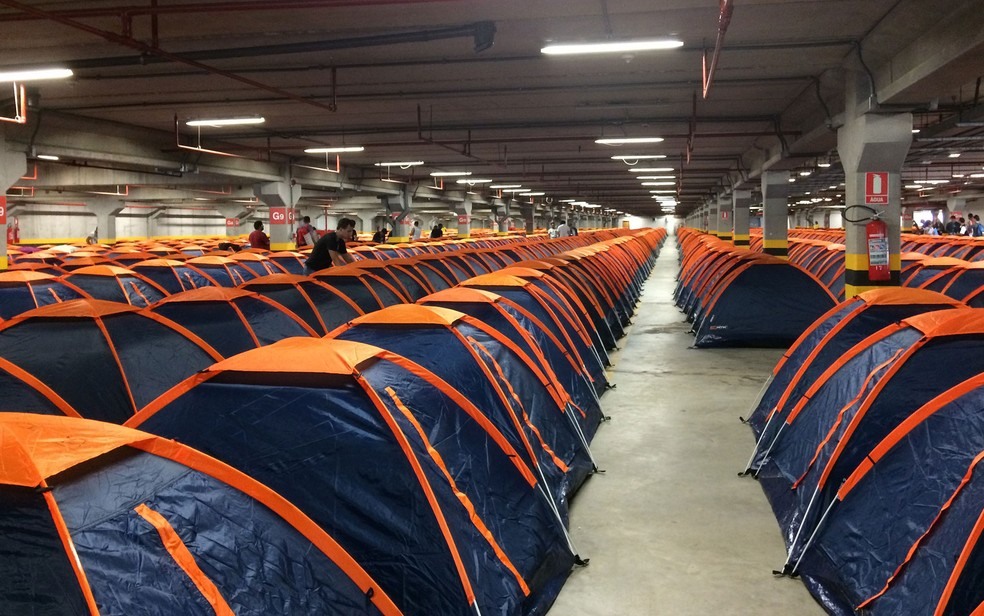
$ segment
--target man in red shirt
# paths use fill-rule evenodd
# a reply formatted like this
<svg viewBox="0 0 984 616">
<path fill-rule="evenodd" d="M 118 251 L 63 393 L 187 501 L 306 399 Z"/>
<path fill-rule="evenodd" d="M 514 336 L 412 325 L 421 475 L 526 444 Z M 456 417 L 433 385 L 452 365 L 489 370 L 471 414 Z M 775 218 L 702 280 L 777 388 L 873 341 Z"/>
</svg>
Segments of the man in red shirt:
<svg viewBox="0 0 984 616">
<path fill-rule="evenodd" d="M 259 248 L 269 250 L 270 248 L 270 240 L 263 230 L 264 227 L 262 221 L 254 221 L 254 231 L 250 233 L 248 239 L 249 243 L 252 248 Z"/>
</svg>

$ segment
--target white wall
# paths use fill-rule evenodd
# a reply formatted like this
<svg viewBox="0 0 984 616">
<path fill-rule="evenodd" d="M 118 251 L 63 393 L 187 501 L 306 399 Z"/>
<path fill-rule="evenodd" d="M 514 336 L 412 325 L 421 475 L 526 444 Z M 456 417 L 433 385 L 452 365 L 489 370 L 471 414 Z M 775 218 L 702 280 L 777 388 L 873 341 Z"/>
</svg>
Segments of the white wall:
<svg viewBox="0 0 984 616">
<path fill-rule="evenodd" d="M 21 241 L 28 242 L 39 240 L 82 240 L 96 228 L 96 216 L 81 206 L 53 205 L 38 204 L 40 205 L 28 205 L 17 209 L 11 216 L 18 218 L 19 224 Z"/>
</svg>

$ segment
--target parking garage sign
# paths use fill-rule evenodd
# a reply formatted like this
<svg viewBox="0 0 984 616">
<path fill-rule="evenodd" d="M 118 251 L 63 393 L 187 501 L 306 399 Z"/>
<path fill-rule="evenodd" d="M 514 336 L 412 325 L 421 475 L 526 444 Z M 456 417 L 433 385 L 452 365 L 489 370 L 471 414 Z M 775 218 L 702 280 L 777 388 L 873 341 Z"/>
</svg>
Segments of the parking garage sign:
<svg viewBox="0 0 984 616">
<path fill-rule="evenodd" d="M 865 172 L 865 205 L 888 205 L 888 183 L 889 172 Z"/>
<path fill-rule="evenodd" d="M 7 202 L 5 196 L 0 196 L 0 224 L 6 224 L 7 220 Z"/>
</svg>

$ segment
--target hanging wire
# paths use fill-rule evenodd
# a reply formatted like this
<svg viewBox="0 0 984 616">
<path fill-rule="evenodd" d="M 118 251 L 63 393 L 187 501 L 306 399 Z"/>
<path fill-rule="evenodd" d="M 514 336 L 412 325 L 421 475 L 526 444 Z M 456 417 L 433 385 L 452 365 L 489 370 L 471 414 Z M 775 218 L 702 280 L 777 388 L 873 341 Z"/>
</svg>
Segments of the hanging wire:
<svg viewBox="0 0 984 616">
<path fill-rule="evenodd" d="M 842 216 L 843 216 L 844 221 L 856 224 L 865 223 L 880 219 L 881 216 L 879 211 L 867 205 L 852 205 L 845 208 Z M 856 208 L 867 212 L 869 216 L 863 216 L 856 219 L 852 219 L 849 213 Z"/>
</svg>

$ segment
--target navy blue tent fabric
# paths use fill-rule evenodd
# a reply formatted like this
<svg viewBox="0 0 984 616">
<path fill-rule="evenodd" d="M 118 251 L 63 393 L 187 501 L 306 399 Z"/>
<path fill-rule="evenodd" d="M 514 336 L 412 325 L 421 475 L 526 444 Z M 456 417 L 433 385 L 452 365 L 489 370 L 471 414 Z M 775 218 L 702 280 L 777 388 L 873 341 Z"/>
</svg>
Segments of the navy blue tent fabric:
<svg viewBox="0 0 984 616">
<path fill-rule="evenodd" d="M 608 383 L 603 363 L 591 344 L 582 339 L 576 325 L 559 315 L 541 301 L 533 291 L 527 289 L 523 286 L 508 286 L 498 284 L 493 280 L 486 284 L 483 277 L 478 277 L 465 283 L 465 286 L 489 291 L 510 300 L 523 309 L 537 317 L 559 339 L 569 340 L 582 364 L 587 367 L 592 378 L 594 387 L 599 394 L 604 391 Z"/>
<path fill-rule="evenodd" d="M 789 488 L 807 469 L 819 445 L 826 437 L 832 426 L 837 425 L 842 411 L 850 403 L 850 409 L 857 409 L 865 394 L 873 389 L 895 361 L 924 335 L 914 327 L 901 327 L 853 356 L 825 381 L 819 381 L 817 389 L 809 399 L 804 401 L 798 415 L 777 425 L 773 422 L 757 453 L 754 467 L 759 469 L 758 476 L 782 529 L 787 546 L 792 544 L 802 522 L 801 516 L 812 493 L 812 486 L 793 491 Z M 849 420 L 849 416 L 840 423 L 842 427 Z"/>
<path fill-rule="evenodd" d="M 218 612 L 189 572 L 177 563 L 173 544 L 182 544 L 198 571 L 216 591 L 214 600 L 232 609 L 221 612 L 247 616 L 294 613 L 380 616 L 383 612 L 315 540 L 282 515 L 290 506 L 249 479 L 236 474 L 231 479 L 243 483 L 236 487 L 193 465 L 204 457 L 174 444 L 163 444 L 165 455 L 150 453 L 129 444 L 115 432 L 105 435 L 103 426 L 85 420 L 61 417 L 45 423 L 21 414 L 5 414 L 0 423 L 5 447 L 21 447 L 25 455 L 43 464 L 51 449 L 75 452 L 89 446 L 89 437 L 115 442 L 119 446 L 102 454 L 98 443 L 56 474 L 46 477 L 43 489 L 6 473 L 0 489 L 0 609 L 5 614 L 52 614 L 87 616 L 92 614 L 71 561 L 76 558 L 99 614 L 195 615 L 212 616 Z M 9 427 L 19 421 L 44 434 L 54 445 L 17 442 L 20 434 Z M 161 520 L 175 535 L 166 541 L 156 523 Z M 70 548 L 61 540 L 55 515 L 63 522 Z M 157 441 L 148 435 L 133 432 L 133 443 Z M 70 450 L 56 441 L 72 442 Z M 166 455 L 181 456 L 181 463 Z"/>
<path fill-rule="evenodd" d="M 844 608 L 852 609 L 880 592 L 906 559 L 907 554 L 926 532 L 930 532 L 903 570 L 904 576 L 891 582 L 888 592 L 871 603 L 872 614 L 911 614 L 932 613 L 954 564 L 982 510 L 984 485 L 980 454 L 984 451 L 984 388 L 977 387 L 945 405 L 930 404 L 935 410 L 923 408 L 913 414 L 914 424 L 901 438 L 885 441 L 890 448 L 876 458 L 857 483 L 832 510 L 800 567 L 803 574 L 816 578 L 815 583 L 825 585 L 832 596 L 843 598 Z M 978 596 L 976 603 L 950 613 L 969 614 L 975 609 L 983 597 Z M 950 508 L 938 519 L 946 503 L 956 496 Z M 983 571 L 980 562 L 969 577 L 973 578 Z M 969 474 L 970 484 L 960 486 Z"/>
<path fill-rule="evenodd" d="M 185 263 L 201 271 L 205 275 L 214 281 L 217 285 L 225 287 L 234 287 L 239 286 L 258 277 L 253 271 L 228 258 L 207 256 L 190 259 Z"/>
<path fill-rule="evenodd" d="M 362 311 L 366 313 L 381 309 L 387 306 L 405 303 L 404 299 L 393 289 L 380 279 L 369 274 L 355 275 L 343 275 L 344 268 L 330 268 L 327 273 L 321 276 L 313 276 L 318 280 L 333 287 L 357 304 Z M 332 271 L 336 269 L 340 271 Z"/>
<path fill-rule="evenodd" d="M 277 302 L 299 317 L 319 335 L 323 335 L 346 322 L 363 314 L 362 310 L 340 292 L 330 286 L 309 278 L 286 275 L 275 275 L 251 281 L 240 287 L 245 290 L 251 291 Z"/>
<path fill-rule="evenodd" d="M 4 359 L 0 358 L 0 392 L 4 392 L 0 400 L 0 412 L 14 411 L 54 415 L 60 415 L 65 414 L 54 401 L 37 389 L 14 375 L 21 373 L 20 369 Z"/>
<path fill-rule="evenodd" d="M 484 349 L 494 348 L 499 359 L 489 358 L 486 351 L 472 349 L 473 356 L 451 329 L 442 327 L 405 325 L 401 327 L 358 323 L 334 333 L 338 339 L 365 343 L 392 351 L 423 366 L 463 393 L 488 415 L 502 432 L 513 435 L 514 448 L 524 454 L 523 440 L 527 441 L 534 449 L 535 459 L 526 461 L 532 469 L 535 465 L 544 471 L 561 513 L 566 512 L 567 501 L 591 472 L 592 464 L 584 445 L 580 442 L 577 429 L 529 369 L 515 364 L 523 364 L 529 359 L 519 357 L 495 342 L 488 340 L 488 336 L 473 326 L 458 322 L 454 325 L 463 337 L 480 337 Z M 567 472 L 555 465 L 550 452 L 557 456 L 569 468 Z M 525 426 L 524 416 L 528 416 L 536 431 Z M 504 395 L 497 398 L 492 386 L 497 386 Z M 517 435 L 516 423 L 526 429 Z M 503 371 L 508 383 L 501 380 L 499 370 Z M 543 439 L 549 451 L 540 445 L 539 438 Z"/>
<path fill-rule="evenodd" d="M 106 266 L 90 266 L 78 270 L 62 278 L 84 291 L 90 297 L 101 300 L 112 301 L 139 307 L 145 307 L 165 297 L 166 293 L 163 289 L 147 281 L 137 274 L 121 268 Z"/>
<path fill-rule="evenodd" d="M 775 263 L 767 262 L 754 264 L 745 268 L 728 282 L 723 281 L 704 309 L 704 316 L 697 324 L 695 345 L 699 347 L 738 346 L 787 346 L 793 342 L 815 321 L 835 305 L 834 299 L 819 281 L 803 270 L 785 262 Z"/>
<path fill-rule="evenodd" d="M 270 485 L 309 515 L 357 559 L 406 614 L 473 614 L 459 580 L 451 550 L 426 495 L 431 492 L 448 524 L 482 613 L 542 614 L 552 602 L 574 559 L 563 540 L 563 531 L 545 499 L 518 470 L 519 463 L 441 389 L 390 360 L 379 356 L 358 366 L 359 382 L 350 375 L 311 372 L 255 373 L 222 370 L 224 363 L 212 369 L 219 375 L 197 385 L 159 411 L 137 420 L 142 429 L 195 446 Z M 237 356 L 232 360 L 240 371 L 252 360 L 291 362 L 283 353 L 288 347 L 306 355 L 352 343 L 295 339 Z M 525 598 L 516 577 L 500 560 L 472 517 L 480 519 L 530 587 L 531 594 Z M 447 467 L 446 473 L 429 453 L 429 447 L 436 448 Z M 474 513 L 462 503 L 466 494 Z"/>
<path fill-rule="evenodd" d="M 162 260 L 151 260 L 136 263 L 131 266 L 134 271 L 154 282 L 170 294 L 174 294 L 202 287 L 216 286 L 215 282 L 200 271 L 181 262 Z"/>
<path fill-rule="evenodd" d="M 314 335 L 296 317 L 277 304 L 258 295 L 238 290 L 230 290 L 236 293 L 224 299 L 193 299 L 188 293 L 175 295 L 151 307 L 151 310 L 185 327 L 210 345 L 225 358 L 253 348 L 270 344 L 289 337 Z M 219 293 L 231 291 L 223 289 Z"/>
<path fill-rule="evenodd" d="M 856 344 L 886 326 L 917 314 L 956 307 L 942 296 L 936 304 L 930 295 L 913 291 L 913 303 L 877 303 L 877 296 L 872 296 L 870 304 L 864 293 L 841 304 L 824 320 L 816 323 L 808 335 L 786 354 L 786 361 L 774 376 L 749 418 L 749 423 L 757 436 L 761 434 L 767 417 L 785 394 L 787 405 L 796 403 L 825 370 Z M 816 349 L 822 341 L 823 347 Z"/>
<path fill-rule="evenodd" d="M 9 319 L 29 310 L 46 305 L 82 298 L 82 293 L 61 281 L 48 275 L 27 272 L 21 273 L 12 272 L 8 274 L 0 273 L 0 319 Z"/>
<path fill-rule="evenodd" d="M 599 402 L 588 375 L 587 369 L 577 362 L 573 350 L 566 350 L 556 338 L 552 338 L 537 322 L 517 311 L 510 314 L 505 307 L 488 301 L 463 301 L 457 297 L 443 293 L 437 293 L 419 300 L 422 305 L 442 307 L 456 310 L 474 317 L 490 326 L 507 337 L 531 357 L 536 357 L 539 351 L 562 387 L 570 394 L 576 405 L 583 409 L 595 408 Z"/>
<path fill-rule="evenodd" d="M 980 269 L 975 266 L 960 270 L 943 290 L 942 292 L 949 296 L 962 301 L 974 294 L 984 287 L 984 269 Z"/>
<path fill-rule="evenodd" d="M 0 327 L 0 356 L 35 377 L 54 391 L 84 417 L 117 423 L 123 423 L 141 408 L 182 380 L 216 361 L 220 356 L 204 343 L 188 338 L 178 325 L 161 318 L 135 311 L 127 306 L 109 305 L 91 300 L 76 300 L 32 311 Z M 10 395 L 11 389 L 4 388 L 4 396 Z M 109 336 L 104 335 L 100 322 Z"/>
</svg>

